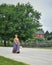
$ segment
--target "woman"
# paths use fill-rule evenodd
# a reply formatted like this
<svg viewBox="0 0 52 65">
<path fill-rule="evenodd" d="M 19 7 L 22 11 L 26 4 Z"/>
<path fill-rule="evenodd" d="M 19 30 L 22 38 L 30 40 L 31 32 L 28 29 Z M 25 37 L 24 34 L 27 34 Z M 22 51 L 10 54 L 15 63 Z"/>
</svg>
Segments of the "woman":
<svg viewBox="0 0 52 65">
<path fill-rule="evenodd" d="M 13 53 L 20 53 L 20 44 L 19 39 L 17 35 L 15 35 L 14 42 L 13 49 Z"/>
</svg>

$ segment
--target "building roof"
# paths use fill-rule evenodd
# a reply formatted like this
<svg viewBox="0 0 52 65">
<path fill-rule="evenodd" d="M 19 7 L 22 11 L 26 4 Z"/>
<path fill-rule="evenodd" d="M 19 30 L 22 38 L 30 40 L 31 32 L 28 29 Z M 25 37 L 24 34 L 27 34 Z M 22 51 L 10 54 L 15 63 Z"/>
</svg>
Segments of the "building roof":
<svg viewBox="0 0 52 65">
<path fill-rule="evenodd" d="M 37 34 L 44 34 L 44 31 L 40 30 L 35 33 Z"/>
</svg>

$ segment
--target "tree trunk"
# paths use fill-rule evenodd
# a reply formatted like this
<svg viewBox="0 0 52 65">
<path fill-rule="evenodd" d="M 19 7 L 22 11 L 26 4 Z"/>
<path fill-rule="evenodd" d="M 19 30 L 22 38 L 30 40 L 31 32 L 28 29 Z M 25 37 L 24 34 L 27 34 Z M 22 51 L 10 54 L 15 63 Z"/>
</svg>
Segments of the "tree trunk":
<svg viewBox="0 0 52 65">
<path fill-rule="evenodd" d="M 6 40 L 4 40 L 4 45 L 6 48 Z"/>
<path fill-rule="evenodd" d="M 10 46 L 10 43 L 8 39 L 8 46 Z"/>
</svg>

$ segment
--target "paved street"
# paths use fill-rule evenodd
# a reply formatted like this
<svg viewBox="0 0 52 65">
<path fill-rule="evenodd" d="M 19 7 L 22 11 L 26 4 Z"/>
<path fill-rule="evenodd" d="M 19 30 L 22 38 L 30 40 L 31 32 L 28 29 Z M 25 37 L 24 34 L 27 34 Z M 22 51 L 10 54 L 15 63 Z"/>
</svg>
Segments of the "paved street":
<svg viewBox="0 0 52 65">
<path fill-rule="evenodd" d="M 12 46 L 11 48 L 9 47 L 0 47 L 0 56 L 4 56 L 8 58 L 14 59 L 15 60 L 24 62 L 31 65 L 52 65 L 52 50 L 44 49 L 30 48 L 23 48 L 21 49 L 21 53 L 19 54 L 13 54 L 12 51 Z"/>
</svg>

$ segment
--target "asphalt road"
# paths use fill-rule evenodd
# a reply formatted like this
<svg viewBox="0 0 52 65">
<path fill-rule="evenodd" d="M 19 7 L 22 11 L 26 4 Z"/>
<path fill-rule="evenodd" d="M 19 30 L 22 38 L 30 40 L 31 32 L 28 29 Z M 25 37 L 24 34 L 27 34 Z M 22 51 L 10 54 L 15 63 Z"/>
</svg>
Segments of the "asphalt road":
<svg viewBox="0 0 52 65">
<path fill-rule="evenodd" d="M 31 48 L 23 48 L 21 49 L 21 53 L 19 54 L 13 54 L 12 51 L 12 47 L 0 47 L 0 56 L 5 56 L 5 57 L 13 59 L 17 61 L 21 61 L 31 65 L 52 65 L 52 50 L 45 49 Z"/>
</svg>

